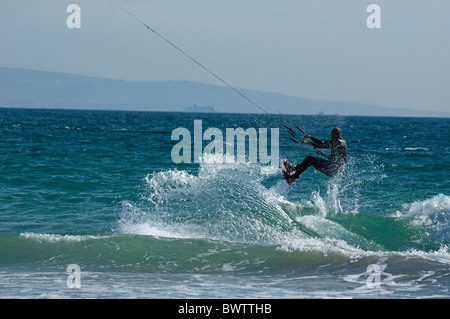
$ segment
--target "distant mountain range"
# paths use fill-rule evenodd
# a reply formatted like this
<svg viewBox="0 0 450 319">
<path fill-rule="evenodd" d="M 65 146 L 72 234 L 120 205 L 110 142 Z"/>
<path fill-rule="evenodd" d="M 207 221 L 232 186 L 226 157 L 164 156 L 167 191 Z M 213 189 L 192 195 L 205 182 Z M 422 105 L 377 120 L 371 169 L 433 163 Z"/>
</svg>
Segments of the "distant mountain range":
<svg viewBox="0 0 450 319">
<path fill-rule="evenodd" d="M 156 81 L 138 82 L 91 77 L 72 74 L 9 68 L 0 68 L 0 107 L 45 108 L 79 109 L 159 111 L 182 111 L 191 109 L 194 104 L 206 110 L 211 109 L 217 112 L 234 113 L 260 113 L 261 110 L 228 87 L 219 86 L 189 81 Z M 450 117 L 450 113 L 438 112 L 418 111 L 352 103 L 347 103 L 319 100 L 314 100 L 274 93 L 243 89 L 239 89 L 244 95 L 269 112 L 274 113 L 280 111 L 286 114 L 328 114 L 374 116 L 385 116 Z"/>
</svg>

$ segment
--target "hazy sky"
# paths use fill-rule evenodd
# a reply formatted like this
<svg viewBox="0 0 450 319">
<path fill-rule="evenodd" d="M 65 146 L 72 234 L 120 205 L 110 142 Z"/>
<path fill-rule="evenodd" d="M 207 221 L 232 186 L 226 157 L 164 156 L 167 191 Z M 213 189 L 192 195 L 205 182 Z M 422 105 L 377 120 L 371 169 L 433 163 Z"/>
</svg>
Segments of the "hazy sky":
<svg viewBox="0 0 450 319">
<path fill-rule="evenodd" d="M 420 110 L 450 111 L 450 1 L 445 0 L 231 0 L 114 0 L 235 87 L 276 92 L 299 97 L 347 102 L 355 102 Z M 73 73 L 84 75 L 129 80 L 187 80 L 222 85 L 220 82 L 152 33 L 108 0 L 0 0 L 0 67 L 12 67 Z M 381 9 L 381 29 L 369 29 L 366 23 L 368 4 L 378 4 Z M 70 14 L 66 12 L 68 5 L 74 3 L 81 7 L 81 28 L 68 29 L 66 22 Z"/>
</svg>

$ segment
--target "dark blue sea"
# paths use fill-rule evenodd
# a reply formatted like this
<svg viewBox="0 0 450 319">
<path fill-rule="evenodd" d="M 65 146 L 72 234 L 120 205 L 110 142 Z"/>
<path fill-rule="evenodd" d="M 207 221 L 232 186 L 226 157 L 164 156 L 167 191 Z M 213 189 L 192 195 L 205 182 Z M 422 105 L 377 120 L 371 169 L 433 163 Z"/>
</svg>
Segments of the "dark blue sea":
<svg viewBox="0 0 450 319">
<path fill-rule="evenodd" d="M 208 160 L 174 163 L 172 150 L 181 141 L 171 139 L 175 129 L 182 128 L 191 133 L 190 145 L 194 154 L 194 122 L 202 120 L 202 134 L 210 127 L 222 132 L 224 149 L 226 128 L 279 128 L 278 145 L 268 138 L 269 144 L 278 147 L 279 153 L 275 165 L 284 156 L 296 165 L 307 155 L 318 156 L 311 147 L 293 144 L 288 131 L 275 119 L 267 114 L 225 114 L 25 109 L 0 108 L 0 298 L 316 298 L 450 298 L 450 118 L 351 117 L 290 115 L 278 118 L 292 127 L 297 125 L 318 139 L 329 139 L 331 128 L 339 126 L 348 145 L 349 162 L 344 173 L 332 178 L 323 175 L 311 167 L 291 186 L 286 183 L 278 169 L 261 162 L 234 160 L 220 162 Z M 199 136 L 202 149 L 212 142 Z"/>
</svg>

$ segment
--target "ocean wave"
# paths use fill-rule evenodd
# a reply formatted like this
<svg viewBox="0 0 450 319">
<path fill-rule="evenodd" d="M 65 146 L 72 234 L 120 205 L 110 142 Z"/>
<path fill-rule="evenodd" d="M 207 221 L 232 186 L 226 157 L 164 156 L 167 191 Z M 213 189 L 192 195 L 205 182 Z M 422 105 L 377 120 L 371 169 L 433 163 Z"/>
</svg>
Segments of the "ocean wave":
<svg viewBox="0 0 450 319">
<path fill-rule="evenodd" d="M 428 151 L 431 150 L 425 147 L 386 147 L 385 150 L 390 151 Z"/>
<path fill-rule="evenodd" d="M 94 270 L 145 272 L 172 272 L 208 273 L 269 271 L 276 272 L 308 267 L 312 269 L 329 265 L 346 265 L 350 262 L 374 263 L 381 258 L 389 258 L 391 270 L 398 261 L 416 264 L 423 260 L 436 262 L 447 267 L 450 263 L 449 244 L 441 244 L 434 249 L 422 249 L 410 246 L 400 250 L 388 249 L 368 235 L 375 231 L 383 231 L 387 224 L 387 235 L 400 220 L 405 220 L 414 227 L 431 226 L 439 233 L 448 231 L 437 225 L 446 223 L 448 219 L 440 219 L 441 213 L 447 214 L 450 205 L 448 196 L 440 194 L 426 200 L 414 202 L 396 214 L 382 219 L 382 227 L 376 229 L 378 220 L 374 222 L 366 216 L 344 214 L 339 218 L 332 214 L 332 218 L 315 207 L 315 203 L 307 201 L 300 203 L 291 202 L 271 189 L 266 189 L 267 194 L 257 201 L 259 206 L 227 211 L 216 214 L 209 210 L 206 216 L 201 215 L 202 207 L 196 212 L 178 211 L 179 207 L 159 207 L 158 198 L 153 198 L 150 206 L 139 206 L 150 201 L 145 200 L 139 204 L 128 201 L 122 202 L 122 214 L 117 232 L 104 236 L 45 234 L 26 232 L 20 234 L 17 239 L 12 235 L 0 235 L 3 248 L 0 252 L 2 264 L 24 265 L 30 262 L 36 267 L 44 269 L 75 262 Z M 200 183 L 196 175 L 172 171 L 149 176 L 147 181 L 154 186 L 160 185 L 154 178 L 163 180 L 168 174 L 178 180 L 173 183 L 182 185 Z M 170 192 L 163 192 L 166 196 L 164 203 L 172 203 Z M 176 190 L 178 196 L 180 189 L 171 185 L 167 189 Z M 356 232 L 351 229 L 364 229 L 371 227 L 368 231 Z M 223 201 L 221 197 L 217 202 L 212 200 L 213 207 Z M 225 177 L 215 176 L 213 184 Z M 352 227 L 347 226 L 345 217 L 349 220 Z"/>
<path fill-rule="evenodd" d="M 101 238 L 101 236 L 83 235 L 82 236 L 76 235 L 70 235 L 48 234 L 42 234 L 30 232 L 23 232 L 25 233 L 20 233 L 19 237 L 21 238 L 30 239 L 43 243 L 67 242 L 80 242 L 82 241 L 94 239 Z"/>
<path fill-rule="evenodd" d="M 403 211 L 397 211 L 393 216 L 398 218 L 410 220 L 411 225 L 418 227 L 424 227 L 429 229 L 429 237 L 433 239 L 437 243 L 450 244 L 450 196 L 439 194 L 428 199 L 403 205 Z"/>
<path fill-rule="evenodd" d="M 4 236 L 0 234 L 0 242 L 9 246 L 0 249 L 0 267 L 12 267 L 17 270 L 31 268 L 35 271 L 42 271 L 58 269 L 62 270 L 69 264 L 77 264 L 85 271 L 96 271 L 164 273 L 241 273 L 246 272 L 262 274 L 266 273 L 305 272 L 308 268 L 312 271 L 329 267 L 331 271 L 342 266 L 346 268 L 356 265 L 365 266 L 375 263 L 379 260 L 389 258 L 390 269 L 405 263 L 422 270 L 424 261 L 436 262 L 436 269 L 444 269 L 450 265 L 450 255 L 449 248 L 444 246 L 435 251 L 425 252 L 421 250 L 393 251 L 377 251 L 367 250 L 340 239 L 324 238 L 286 238 L 286 241 L 277 245 L 260 245 L 219 241 L 207 239 L 180 239 L 135 235 L 117 235 L 94 238 L 84 238 L 80 240 L 60 240 L 49 242 L 37 240 L 42 235 L 47 238 L 46 234 L 36 234 L 29 236 Z"/>
</svg>

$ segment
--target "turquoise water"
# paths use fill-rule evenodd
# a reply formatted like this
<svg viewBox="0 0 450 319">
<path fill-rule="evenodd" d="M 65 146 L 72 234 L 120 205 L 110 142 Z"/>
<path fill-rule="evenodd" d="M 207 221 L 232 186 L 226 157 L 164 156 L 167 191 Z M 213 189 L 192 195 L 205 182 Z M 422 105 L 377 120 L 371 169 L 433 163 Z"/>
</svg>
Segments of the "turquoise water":
<svg viewBox="0 0 450 319">
<path fill-rule="evenodd" d="M 9 109 L 0 109 L 0 298 L 414 298 L 448 298 L 450 283 L 450 156 L 450 119 L 319 116 L 291 116 L 291 120 L 316 138 L 327 139 L 333 126 L 340 126 L 349 148 L 348 174 L 329 178 L 310 168 L 290 188 L 282 179 L 279 171 L 273 172 L 263 163 L 237 162 L 219 164 L 206 160 L 202 163 L 174 164 L 170 153 L 177 142 L 170 139 L 173 130 L 182 126 L 194 134 L 194 120 L 202 120 L 204 131 L 211 126 L 225 132 L 227 128 L 280 128 L 279 155 L 297 163 L 315 152 L 306 146 L 300 147 L 289 140 L 289 135 L 272 117 L 264 115 Z M 69 289 L 67 267 L 71 264 L 79 265 L 81 272 L 80 287 Z M 378 268 L 378 285 L 374 287 L 369 281 L 373 264 Z"/>
</svg>

